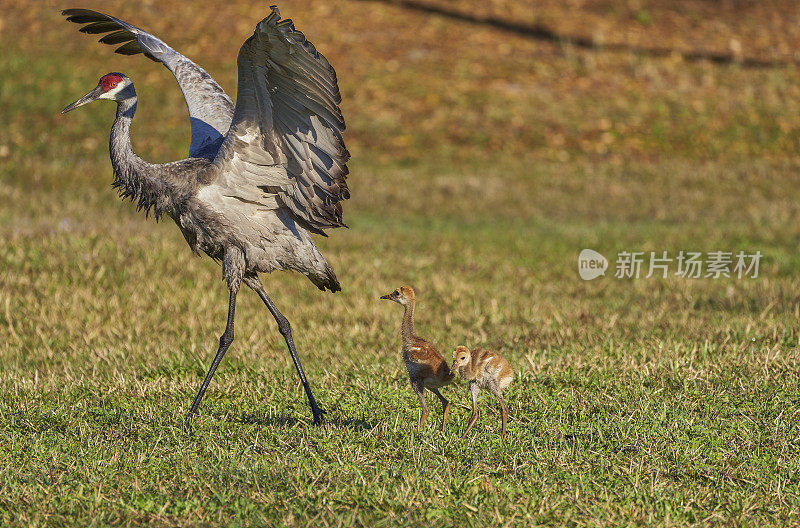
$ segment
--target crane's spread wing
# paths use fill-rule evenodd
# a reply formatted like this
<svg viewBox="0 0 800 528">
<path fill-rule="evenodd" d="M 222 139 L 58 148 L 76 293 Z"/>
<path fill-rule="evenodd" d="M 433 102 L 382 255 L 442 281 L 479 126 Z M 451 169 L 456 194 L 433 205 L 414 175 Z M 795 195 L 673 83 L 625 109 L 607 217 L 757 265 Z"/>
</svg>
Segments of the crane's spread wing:
<svg viewBox="0 0 800 528">
<path fill-rule="evenodd" d="M 166 66 L 175 76 L 184 95 L 190 115 L 192 137 L 189 155 L 213 157 L 230 125 L 233 112 L 233 103 L 221 88 L 206 71 L 156 37 L 134 26 L 114 17 L 86 9 L 68 9 L 61 12 L 68 21 L 85 25 L 79 30 L 84 33 L 95 34 L 108 33 L 98 41 L 102 43 L 112 45 L 123 44 L 115 50 L 118 54 L 131 55 L 142 53 L 149 58 Z"/>
<path fill-rule="evenodd" d="M 262 190 L 276 194 L 279 203 L 291 212 L 293 217 L 310 231 L 322 234 L 325 228 L 343 226 L 340 201 L 350 197 L 346 182 L 348 153 L 342 138 L 345 124 L 338 105 L 341 100 L 335 72 L 329 63 L 301 33 L 295 29 L 290 19 L 280 20 L 279 10 L 273 5 L 270 14 L 258 24 L 254 33 L 241 47 L 238 58 L 238 82 L 237 101 L 230 129 L 215 161 L 222 171 L 245 170 L 253 180 L 259 173 L 263 174 Z M 275 185 L 275 170 L 281 166 L 286 172 L 285 184 Z"/>
</svg>

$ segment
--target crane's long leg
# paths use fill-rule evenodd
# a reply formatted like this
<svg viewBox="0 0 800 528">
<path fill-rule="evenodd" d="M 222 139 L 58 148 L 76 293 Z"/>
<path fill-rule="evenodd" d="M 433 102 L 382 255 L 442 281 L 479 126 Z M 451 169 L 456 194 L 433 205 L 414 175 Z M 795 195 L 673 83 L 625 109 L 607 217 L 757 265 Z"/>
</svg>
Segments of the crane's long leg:
<svg viewBox="0 0 800 528">
<path fill-rule="evenodd" d="M 477 383 L 471 382 L 469 388 L 472 398 L 472 414 L 469 421 L 466 429 L 463 434 L 461 438 L 465 437 L 474 425 L 478 417 L 477 397 L 480 390 Z"/>
<path fill-rule="evenodd" d="M 501 409 L 501 422 L 502 426 L 501 431 L 501 435 L 504 440 L 506 433 L 508 416 L 509 412 L 500 392 L 498 390 L 495 394 L 499 401 Z"/>
<path fill-rule="evenodd" d="M 186 425 L 189 426 L 192 418 L 197 411 L 206 390 L 218 366 L 234 338 L 234 320 L 236 297 L 236 290 L 231 289 L 230 296 L 228 314 L 226 327 L 224 332 L 220 338 L 220 342 L 218 350 L 207 374 L 196 396 L 186 419 Z"/>
<path fill-rule="evenodd" d="M 446 425 L 447 420 L 449 415 L 449 409 L 450 405 L 448 400 L 443 396 L 441 394 L 437 388 L 430 388 L 431 391 L 441 400 L 443 408 L 443 418 L 441 431 L 445 431 Z"/>
<path fill-rule="evenodd" d="M 422 410 L 418 424 L 417 431 L 421 431 L 424 423 L 429 415 L 429 410 L 425 400 L 424 393 L 424 386 L 420 383 L 415 383 L 411 385 L 418 396 L 421 403 Z"/>
<path fill-rule="evenodd" d="M 257 277 L 247 276 L 244 280 L 247 285 L 256 291 L 275 319 L 278 325 L 280 332 L 284 338 L 309 401 L 313 416 L 313 424 L 318 425 L 322 423 L 324 411 L 318 407 L 306 377 L 294 344 L 289 321 L 281 313 L 276 306 L 268 296 Z"/>
</svg>

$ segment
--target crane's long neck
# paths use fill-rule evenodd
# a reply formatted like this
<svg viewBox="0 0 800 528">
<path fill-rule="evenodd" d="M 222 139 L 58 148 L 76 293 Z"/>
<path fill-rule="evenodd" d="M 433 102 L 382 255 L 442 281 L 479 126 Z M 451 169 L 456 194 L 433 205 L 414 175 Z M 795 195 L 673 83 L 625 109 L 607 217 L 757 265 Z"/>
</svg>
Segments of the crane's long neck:
<svg viewBox="0 0 800 528">
<path fill-rule="evenodd" d="M 468 380 L 472 380 L 476 379 L 478 373 L 476 366 L 473 362 L 471 357 L 469 362 L 465 365 L 459 367 L 458 370 L 459 373 L 462 378 Z"/>
<path fill-rule="evenodd" d="M 404 345 L 409 343 L 416 336 L 414 328 L 413 316 L 415 301 L 411 300 L 404 305 L 405 309 L 401 331 L 402 338 Z"/>
<path fill-rule="evenodd" d="M 135 96 L 118 101 L 116 117 L 111 130 L 110 141 L 110 155 L 115 178 L 113 187 L 118 190 L 121 199 L 130 198 L 132 202 L 136 201 L 137 210 L 144 209 L 146 216 L 152 211 L 157 219 L 170 208 L 172 204 L 169 188 L 158 166 L 144 161 L 133 151 L 130 135 L 131 122 L 137 106 L 137 100 Z"/>
</svg>

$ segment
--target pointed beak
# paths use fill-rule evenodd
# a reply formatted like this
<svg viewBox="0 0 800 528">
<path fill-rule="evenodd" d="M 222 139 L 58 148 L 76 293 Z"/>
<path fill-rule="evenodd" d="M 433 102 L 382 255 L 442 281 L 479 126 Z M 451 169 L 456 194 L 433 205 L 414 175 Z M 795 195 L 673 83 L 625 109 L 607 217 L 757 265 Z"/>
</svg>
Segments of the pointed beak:
<svg viewBox="0 0 800 528">
<path fill-rule="evenodd" d="M 388 294 L 386 295 L 384 295 L 379 298 L 380 299 L 390 299 L 390 295 Z"/>
<path fill-rule="evenodd" d="M 78 107 L 86 104 L 98 99 L 103 92 L 99 84 L 97 87 L 76 101 L 64 108 L 60 113 L 64 114 Z"/>
</svg>

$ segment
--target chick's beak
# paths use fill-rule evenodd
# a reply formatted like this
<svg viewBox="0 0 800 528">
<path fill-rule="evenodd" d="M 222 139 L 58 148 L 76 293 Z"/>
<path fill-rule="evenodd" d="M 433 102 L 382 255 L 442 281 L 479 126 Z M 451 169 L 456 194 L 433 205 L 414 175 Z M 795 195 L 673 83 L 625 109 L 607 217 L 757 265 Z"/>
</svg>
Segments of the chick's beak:
<svg viewBox="0 0 800 528">
<path fill-rule="evenodd" d="M 99 85 L 88 93 L 76 101 L 64 108 L 60 113 L 64 114 L 78 107 L 86 104 L 98 99 L 103 92 Z"/>
<path fill-rule="evenodd" d="M 390 299 L 390 295 L 388 294 L 386 295 L 384 295 L 379 298 L 380 299 Z"/>
</svg>

